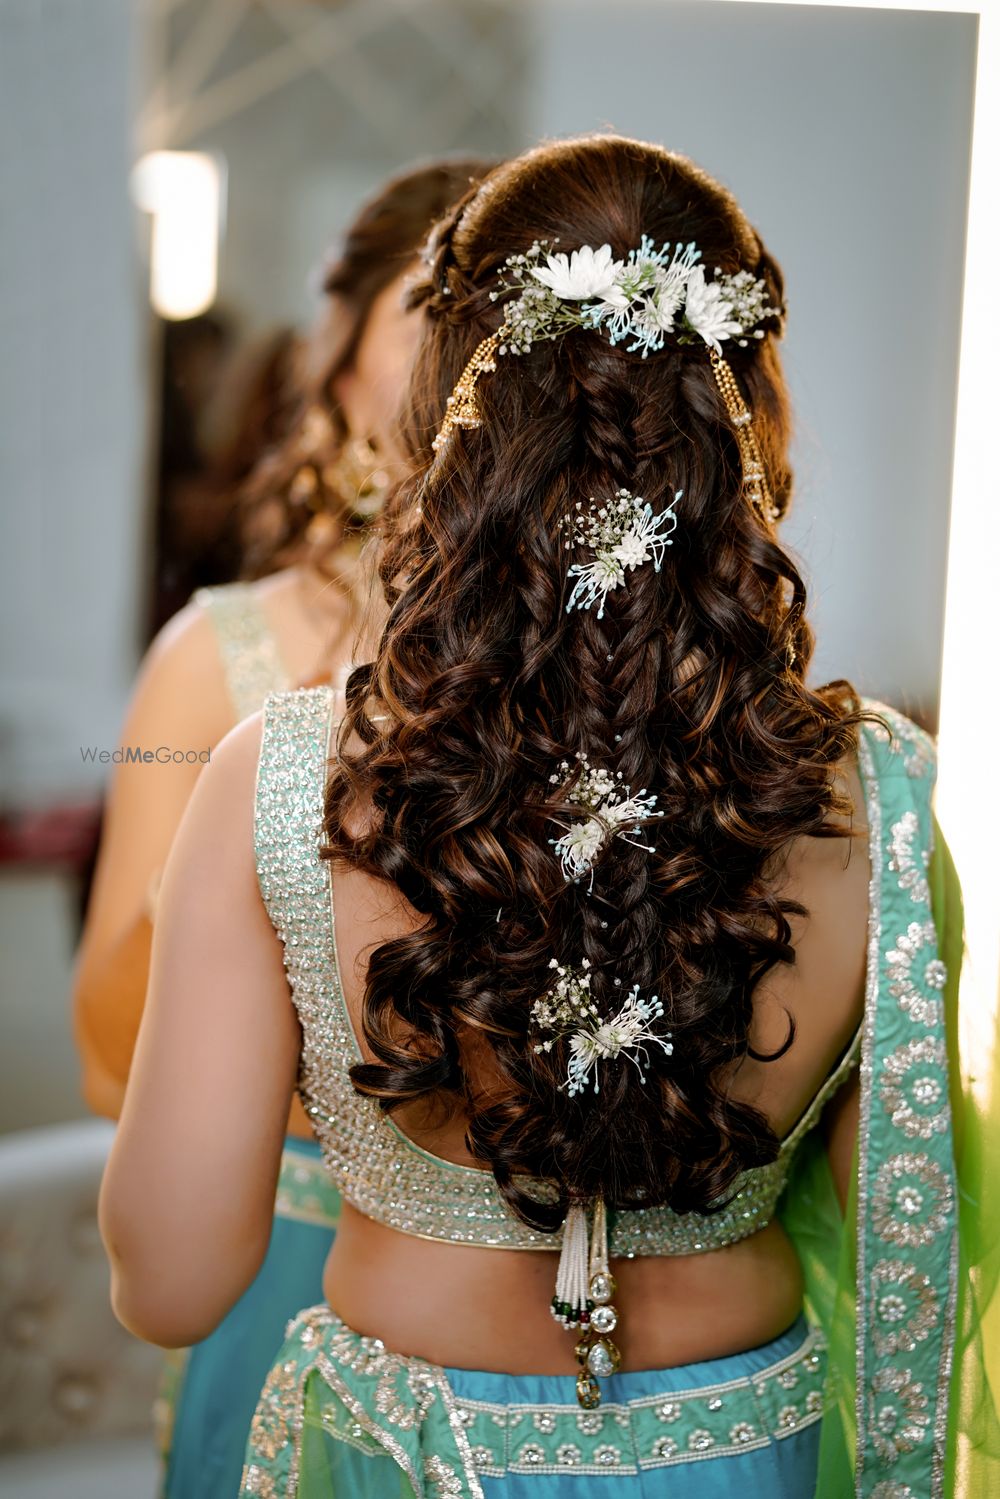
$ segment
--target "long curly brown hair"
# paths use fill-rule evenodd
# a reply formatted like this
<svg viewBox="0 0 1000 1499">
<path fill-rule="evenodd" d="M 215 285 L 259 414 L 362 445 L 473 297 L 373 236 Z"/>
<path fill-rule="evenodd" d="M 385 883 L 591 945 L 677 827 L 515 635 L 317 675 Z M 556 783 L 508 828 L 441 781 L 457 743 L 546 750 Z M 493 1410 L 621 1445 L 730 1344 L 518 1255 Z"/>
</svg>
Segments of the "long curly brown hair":
<svg viewBox="0 0 1000 1499">
<path fill-rule="evenodd" d="M 244 576 L 255 579 L 308 557 L 312 564 L 336 581 L 335 555 L 347 537 L 364 529 L 366 516 L 357 502 L 357 474 L 342 475 L 339 461 L 350 435 L 333 389 L 338 376 L 352 365 L 375 299 L 414 261 L 434 222 L 494 166 L 495 161 L 479 157 L 454 156 L 420 163 L 390 178 L 361 207 L 322 273 L 320 285 L 325 301 L 317 325 L 295 355 L 285 439 L 264 454 L 241 491 L 236 517 Z M 307 541 L 307 534 L 319 532 L 318 545 Z"/>
<path fill-rule="evenodd" d="M 418 475 L 392 503 L 379 570 L 391 613 L 372 663 L 354 672 L 326 805 L 327 856 L 394 885 L 424 919 L 417 931 L 380 945 L 369 958 L 363 1008 L 363 1035 L 376 1060 L 352 1068 L 354 1085 L 389 1109 L 423 1096 L 447 1099 L 468 1118 L 466 1141 L 522 1218 L 543 1229 L 558 1226 L 571 1202 L 601 1193 L 611 1205 L 709 1211 L 723 1202 L 741 1170 L 773 1160 L 779 1143 L 760 1111 L 731 1097 L 732 1068 L 749 1054 L 755 986 L 774 964 L 795 962 L 788 916 L 805 908 L 774 893 L 765 870 L 794 837 L 842 836 L 851 803 L 833 785 L 836 764 L 855 749 L 862 705 L 846 680 L 810 691 L 804 680 L 814 644 L 797 566 L 745 497 L 737 439 L 704 348 L 669 346 L 645 360 L 582 330 L 503 358 L 479 383 L 480 427 L 458 432 L 432 468 L 430 443 L 455 383 L 476 345 L 503 322 L 503 299 L 491 300 L 504 259 L 542 240 L 567 248 L 608 243 L 621 258 L 647 234 L 657 243 L 696 241 L 706 266 L 763 277 L 773 307 L 783 307 L 782 273 L 730 193 L 684 158 L 636 141 L 603 136 L 545 145 L 498 169 L 439 228 L 432 274 L 417 294 L 428 314 L 412 382 L 409 438 Z M 633 985 L 663 1001 L 674 1055 L 651 1046 L 646 1081 L 628 1064 L 604 1065 L 599 1093 L 566 1094 L 566 1042 L 539 1053 L 530 1009 L 551 987 L 552 958 L 575 967 L 589 960 L 595 1004 L 610 1017 Z M 579 497 L 609 496 L 622 486 L 660 510 L 682 489 L 677 529 L 660 571 L 640 566 L 608 598 L 605 613 L 566 609 L 570 562 L 560 521 Z M 587 880 L 566 883 L 550 840 L 579 815 L 571 787 L 550 784 L 559 762 L 580 756 L 657 795 L 657 821 L 642 826 L 654 853 L 614 838 Z M 748 400 L 778 507 L 789 503 L 788 409 L 772 317 L 762 342 L 725 349 Z M 555 1184 L 556 1201 L 541 1201 L 531 1177 Z"/>
</svg>

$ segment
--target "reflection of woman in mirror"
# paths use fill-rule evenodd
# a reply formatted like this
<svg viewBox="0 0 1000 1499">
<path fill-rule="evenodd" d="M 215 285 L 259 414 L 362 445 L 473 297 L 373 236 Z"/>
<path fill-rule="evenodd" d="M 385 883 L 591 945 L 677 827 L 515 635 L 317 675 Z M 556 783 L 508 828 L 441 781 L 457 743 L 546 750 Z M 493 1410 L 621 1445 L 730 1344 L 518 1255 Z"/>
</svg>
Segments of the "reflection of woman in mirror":
<svg viewBox="0 0 1000 1499">
<path fill-rule="evenodd" d="M 391 180 L 359 213 L 326 277 L 324 315 L 307 348 L 302 421 L 287 441 L 262 462 L 247 491 L 244 519 L 246 572 L 258 580 L 203 590 L 157 637 L 142 668 L 123 732 L 123 745 L 180 750 L 213 748 L 241 717 L 260 708 L 267 693 L 310 680 L 336 680 L 347 665 L 356 625 L 356 558 L 361 532 L 385 494 L 393 461 L 392 418 L 399 405 L 421 317 L 404 308 L 405 284 L 431 224 L 486 168 L 481 161 L 457 159 L 418 167 Z M 320 1292 L 321 1274 L 340 1202 L 323 1175 L 311 1127 L 297 1101 L 291 1107 L 271 1253 L 255 1284 L 221 1329 L 190 1356 L 178 1398 L 166 1492 L 178 1499 L 209 1499 L 236 1489 L 249 1416 L 288 1317 Z M 96 878 L 78 962 L 75 1006 L 87 1101 L 96 1112 L 118 1117 L 145 995 L 152 932 L 151 911 L 161 870 L 201 765 L 195 764 L 123 764 L 111 785 Z"/>
<path fill-rule="evenodd" d="M 248 1442 L 244 1495 L 526 1495 L 842 1497 L 856 1491 L 876 1499 L 937 1495 L 948 1457 L 948 1385 L 955 1330 L 956 1185 L 949 1092 L 960 920 L 954 876 L 933 820 L 934 744 L 914 723 L 838 682 L 806 685 L 813 644 L 801 578 L 779 535 L 790 494 L 787 399 L 777 347 L 785 315 L 781 272 L 731 195 L 680 156 L 613 136 L 547 145 L 495 170 L 437 231 L 406 425 L 415 470 L 388 507 L 378 563 L 390 616 L 347 687 L 280 696 L 228 738 L 199 783 L 164 876 L 147 1015 L 102 1198 L 118 1314 L 134 1331 L 169 1345 L 205 1335 L 225 1316 L 263 1260 L 290 1096 L 297 1084 L 344 1204 L 319 1303 L 296 1318 L 264 1389 Z"/>
</svg>

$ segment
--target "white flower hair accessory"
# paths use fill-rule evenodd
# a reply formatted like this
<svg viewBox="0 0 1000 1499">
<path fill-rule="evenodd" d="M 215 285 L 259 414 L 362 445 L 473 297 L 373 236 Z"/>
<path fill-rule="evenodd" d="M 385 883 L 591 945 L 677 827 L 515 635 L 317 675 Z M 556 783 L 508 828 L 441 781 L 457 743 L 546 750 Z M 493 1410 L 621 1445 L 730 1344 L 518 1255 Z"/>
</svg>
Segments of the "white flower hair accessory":
<svg viewBox="0 0 1000 1499">
<path fill-rule="evenodd" d="M 657 1034 L 650 1025 L 664 1014 L 663 1006 L 656 995 L 647 1000 L 640 998 L 638 984 L 634 984 L 619 1012 L 609 1019 L 603 1020 L 591 996 L 591 978 L 589 961 L 584 959 L 580 969 L 567 968 L 554 958 L 549 965 L 557 974 L 553 988 L 533 1005 L 530 1018 L 537 1030 L 551 1032 L 549 1039 L 535 1044 L 536 1053 L 549 1053 L 559 1040 L 567 1040 L 570 1054 L 564 1086 L 571 1097 L 583 1092 L 592 1081 L 595 1094 L 600 1091 L 599 1063 L 624 1056 L 636 1066 L 644 1082 L 648 1066 L 647 1045 L 658 1045 L 667 1057 L 673 1054 L 672 1033 Z"/>
<path fill-rule="evenodd" d="M 435 456 L 444 453 L 457 429 L 481 426 L 477 387 L 483 374 L 495 371 L 498 355 L 528 355 L 536 342 L 558 338 L 574 329 L 604 332 L 613 345 L 625 343 L 627 351 L 645 357 L 664 348 L 668 335 L 679 345 L 705 344 L 709 352 L 711 369 L 739 442 L 746 496 L 768 526 L 781 518 L 769 488 L 761 453 L 738 382 L 722 354 L 723 342 L 734 340 L 742 347 L 765 337 L 762 322 L 783 312 L 769 303 L 766 283 L 746 269 L 725 275 L 718 266 L 709 281 L 694 242 L 656 245 L 650 236 L 643 234 L 640 245 L 616 260 L 609 244 L 552 253 L 551 245 L 536 240 L 527 252 L 508 257 L 500 271 L 500 287 L 489 294 L 495 303 L 514 291 L 518 294 L 504 301 L 502 324 L 478 344 L 448 400 L 442 424 L 432 444 Z M 611 588 L 622 580 L 613 570 Z M 597 588 L 602 604 L 608 589 Z"/>
<path fill-rule="evenodd" d="M 671 334 L 680 344 L 702 341 L 721 355 L 723 340 L 736 339 L 741 346 L 765 336 L 759 324 L 780 311 L 769 304 L 766 283 L 744 270 L 728 276 L 716 267 L 713 280 L 707 280 L 695 242 L 662 245 L 658 250 L 650 236 L 644 235 L 638 248 L 630 250 L 623 260 L 614 260 L 610 244 L 595 248 L 585 245 L 568 253 L 552 253 L 550 244 L 536 241 L 526 253 L 508 257 L 501 272 L 501 288 L 490 295 L 494 302 L 512 290 L 521 294 L 505 305 L 503 337 L 498 344 L 498 353 L 527 354 L 534 342 L 556 338 L 575 327 L 605 331 L 612 344 L 626 343 L 628 352 L 640 352 L 643 358 L 662 349 Z"/>
<path fill-rule="evenodd" d="M 598 603 L 598 619 L 602 619 L 608 594 L 624 584 L 627 570 L 633 570 L 652 559 L 655 571 L 659 572 L 666 547 L 673 544 L 670 534 L 678 524 L 673 507 L 682 496 L 683 490 L 676 491 L 672 503 L 656 516 L 650 504 L 626 489 L 619 489 L 609 501 L 602 503 L 591 497 L 585 511 L 583 501 L 577 501 L 573 511 L 559 520 L 559 527 L 572 533 L 564 544 L 567 550 L 574 545 L 592 548 L 596 554 L 593 562 L 572 564 L 568 576 L 576 580 L 565 610 L 589 609 Z"/>
<path fill-rule="evenodd" d="M 618 837 L 646 851 L 653 852 L 655 848 L 640 841 L 639 828 L 644 821 L 657 815 L 655 809 L 657 797 L 643 789 L 635 794 L 624 782 L 622 774 L 591 766 L 586 754 L 577 754 L 579 774 L 570 794 L 574 806 L 578 806 L 588 815 L 570 824 L 559 838 L 550 840 L 559 858 L 564 878 L 567 883 L 575 882 L 592 870 L 602 852 L 613 838 Z M 550 784 L 561 785 L 567 781 L 574 769 L 570 762 L 563 760 L 550 778 Z"/>
</svg>

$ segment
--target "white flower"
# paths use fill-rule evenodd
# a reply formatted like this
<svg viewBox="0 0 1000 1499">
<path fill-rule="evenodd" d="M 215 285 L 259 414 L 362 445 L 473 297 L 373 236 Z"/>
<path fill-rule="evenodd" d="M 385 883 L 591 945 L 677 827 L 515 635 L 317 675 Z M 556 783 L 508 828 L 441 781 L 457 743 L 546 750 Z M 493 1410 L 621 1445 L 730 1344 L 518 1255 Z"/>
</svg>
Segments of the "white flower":
<svg viewBox="0 0 1000 1499">
<path fill-rule="evenodd" d="M 642 565 L 652 558 L 656 571 L 660 570 L 666 547 L 672 544 L 671 533 L 678 525 L 673 506 L 682 496 L 678 490 L 670 506 L 655 516 L 649 503 L 621 488 L 608 503 L 601 506 L 591 497 L 587 512 L 582 512 L 582 502 L 559 525 L 572 530 L 575 544 L 593 549 L 596 558 L 588 563 L 575 563 L 568 569 L 568 578 L 575 581 L 566 607 L 568 612 L 575 608 L 588 609 L 598 603 L 598 619 L 602 618 L 608 594 L 624 584 L 626 572 Z"/>
<path fill-rule="evenodd" d="M 623 262 L 613 260 L 611 245 L 605 244 L 595 251 L 591 246 L 585 246 L 573 251 L 569 257 L 564 253 L 547 255 L 547 269 L 532 267 L 531 275 L 548 287 L 561 299 L 574 301 L 597 300 L 612 307 L 626 307 L 629 300 L 616 281 L 623 268 Z"/>
<path fill-rule="evenodd" d="M 597 618 L 602 619 L 604 615 L 604 607 L 608 593 L 623 585 L 625 580 L 624 568 L 613 552 L 603 552 L 590 564 L 575 564 L 569 569 L 568 577 L 575 580 L 574 587 L 567 604 L 567 612 L 571 612 L 573 608 L 589 609 L 596 601 L 599 605 Z"/>
<path fill-rule="evenodd" d="M 633 313 L 632 304 L 627 300 L 619 305 L 604 302 L 593 305 L 583 310 L 588 321 L 584 326 L 604 327 L 612 344 L 616 344 L 631 334 L 633 323 Z"/>
<path fill-rule="evenodd" d="M 718 282 L 706 282 L 703 267 L 697 265 L 691 270 L 686 283 L 686 302 L 684 315 L 687 322 L 716 352 L 721 353 L 721 340 L 740 335 L 743 330 L 741 323 L 735 318 L 733 305 L 726 296 L 724 287 Z"/>
<path fill-rule="evenodd" d="M 647 301 L 646 310 L 648 318 L 665 333 L 673 331 L 675 314 L 684 297 L 684 284 L 676 281 L 658 292 L 656 296 Z"/>
<path fill-rule="evenodd" d="M 675 317 L 684 300 L 686 284 L 700 254 L 693 242 L 685 246 L 679 243 L 675 246 L 672 259 L 666 260 L 670 245 L 664 244 L 658 252 L 646 235 L 639 250 L 631 251 L 621 280 L 632 296 L 627 323 L 623 324 L 625 334 L 633 339 L 628 352 L 641 352 L 644 357 L 663 348 L 666 335 L 674 331 Z M 612 342 L 618 341 L 618 334 L 612 334 Z"/>
<path fill-rule="evenodd" d="M 500 290 L 490 293 L 493 301 L 515 290 L 519 295 L 505 303 L 504 339 L 498 354 L 527 355 L 535 342 L 560 337 L 576 328 L 600 330 L 613 345 L 624 343 L 627 351 L 646 357 L 663 349 L 669 335 L 677 336 L 682 344 L 698 336 L 720 354 L 722 340 L 736 338 L 746 347 L 748 335 L 761 340 L 766 334 L 758 325 L 767 317 L 780 315 L 780 310 L 768 305 L 766 284 L 745 269 L 725 276 L 717 266 L 712 282 L 698 263 L 701 254 L 694 242 L 657 245 L 645 234 L 639 246 L 630 250 L 624 260 L 614 260 L 610 245 L 583 246 L 568 253 L 551 254 L 548 244 L 535 241 L 528 251 L 508 257 L 500 274 Z"/>
<path fill-rule="evenodd" d="M 632 569 L 645 563 L 648 559 L 650 554 L 648 537 L 635 530 L 630 530 L 624 534 L 620 542 L 613 550 L 614 557 L 626 568 Z"/>
<path fill-rule="evenodd" d="M 588 871 L 596 859 L 606 839 L 605 829 L 597 819 L 591 818 L 585 822 L 572 824 L 564 836 L 555 843 L 568 878 L 573 879 Z"/>
<path fill-rule="evenodd" d="M 627 320 L 621 324 L 624 330 L 622 337 L 630 337 L 634 341 L 626 347 L 628 352 L 641 352 L 644 358 L 651 352 L 656 352 L 663 348 L 666 333 L 672 331 L 673 313 L 668 309 L 665 322 L 657 301 L 653 296 L 646 296 L 630 307 Z M 612 342 L 618 341 L 612 333 Z"/>
<path fill-rule="evenodd" d="M 685 246 L 677 244 L 670 264 L 660 263 L 655 273 L 656 296 L 662 317 L 672 316 L 683 301 L 686 284 L 701 254 L 691 241 Z"/>
</svg>

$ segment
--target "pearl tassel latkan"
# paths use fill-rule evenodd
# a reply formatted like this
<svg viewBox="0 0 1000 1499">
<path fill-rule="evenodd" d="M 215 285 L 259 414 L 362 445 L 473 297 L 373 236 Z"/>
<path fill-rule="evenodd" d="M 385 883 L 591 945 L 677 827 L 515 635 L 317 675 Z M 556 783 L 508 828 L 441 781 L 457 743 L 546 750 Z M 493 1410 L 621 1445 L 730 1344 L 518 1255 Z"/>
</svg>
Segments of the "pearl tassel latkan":
<svg viewBox="0 0 1000 1499">
<path fill-rule="evenodd" d="M 601 1393 L 597 1378 L 612 1375 L 621 1363 L 620 1351 L 610 1337 L 618 1322 L 617 1311 L 611 1303 L 617 1287 L 609 1269 L 607 1219 L 604 1200 L 599 1196 L 594 1203 L 592 1231 L 588 1247 L 587 1209 L 581 1204 L 572 1205 L 567 1214 L 551 1312 L 556 1321 L 571 1331 L 580 1331 L 575 1351 L 580 1366 L 576 1379 L 577 1402 L 586 1410 L 600 1405 Z"/>
</svg>

